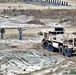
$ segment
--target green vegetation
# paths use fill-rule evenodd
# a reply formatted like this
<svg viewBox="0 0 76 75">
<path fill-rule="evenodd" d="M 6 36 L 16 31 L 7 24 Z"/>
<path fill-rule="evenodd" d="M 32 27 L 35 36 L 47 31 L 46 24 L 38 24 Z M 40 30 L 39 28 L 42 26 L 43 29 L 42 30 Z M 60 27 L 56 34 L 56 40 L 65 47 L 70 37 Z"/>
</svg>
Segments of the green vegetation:
<svg viewBox="0 0 76 75">
<path fill-rule="evenodd" d="M 69 75 L 73 75 L 71 74 L 76 75 L 76 69 L 71 69 L 73 70 L 68 71 L 70 72 L 66 71 L 68 72 L 63 72 L 63 75 L 67 75 L 65 74 Z"/>
<path fill-rule="evenodd" d="M 76 69 L 72 69 L 69 74 L 76 74 Z"/>
</svg>

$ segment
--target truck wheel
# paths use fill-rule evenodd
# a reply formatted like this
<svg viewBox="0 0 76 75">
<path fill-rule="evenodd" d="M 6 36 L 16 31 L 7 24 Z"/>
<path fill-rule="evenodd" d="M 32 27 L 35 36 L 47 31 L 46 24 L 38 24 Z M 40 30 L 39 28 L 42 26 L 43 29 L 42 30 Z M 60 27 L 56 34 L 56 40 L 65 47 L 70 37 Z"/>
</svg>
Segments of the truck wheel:
<svg viewBox="0 0 76 75">
<path fill-rule="evenodd" d="M 73 50 L 71 48 L 65 47 L 64 52 L 65 55 L 71 57 L 69 56 L 73 56 L 72 55 Z"/>
<path fill-rule="evenodd" d="M 53 43 L 49 43 L 48 48 L 49 51 L 54 51 L 52 44 Z"/>
<path fill-rule="evenodd" d="M 63 46 L 59 46 L 59 52 L 62 56 L 64 54 L 63 50 Z"/>
<path fill-rule="evenodd" d="M 45 41 L 43 43 L 43 48 L 47 48 L 46 49 L 48 48 L 48 43 L 49 42 Z"/>
</svg>

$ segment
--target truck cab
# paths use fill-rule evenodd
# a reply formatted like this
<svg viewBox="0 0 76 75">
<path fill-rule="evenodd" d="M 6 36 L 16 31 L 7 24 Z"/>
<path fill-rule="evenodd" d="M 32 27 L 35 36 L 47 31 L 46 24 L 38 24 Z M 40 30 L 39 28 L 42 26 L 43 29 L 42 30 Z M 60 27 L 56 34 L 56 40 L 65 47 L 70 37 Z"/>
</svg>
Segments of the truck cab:
<svg viewBox="0 0 76 75">
<path fill-rule="evenodd" d="M 60 34 L 64 34 L 65 31 L 63 27 L 55 27 L 54 30 L 50 31 L 52 30 L 45 30 L 40 32 L 43 34 L 41 34 L 43 37 L 43 39 L 49 40 L 53 41 L 51 40 L 57 40 L 56 36 Z"/>
</svg>

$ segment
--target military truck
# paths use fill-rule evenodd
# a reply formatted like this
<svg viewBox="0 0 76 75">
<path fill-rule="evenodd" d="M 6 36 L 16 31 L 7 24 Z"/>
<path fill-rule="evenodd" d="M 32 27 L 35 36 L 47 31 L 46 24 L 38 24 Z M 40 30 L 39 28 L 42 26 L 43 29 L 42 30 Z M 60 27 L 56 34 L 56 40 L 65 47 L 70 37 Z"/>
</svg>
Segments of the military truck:
<svg viewBox="0 0 76 75">
<path fill-rule="evenodd" d="M 65 32 L 64 28 L 60 27 L 57 27 L 53 30 L 55 31 L 46 30 L 42 32 L 43 40 L 42 39 L 42 44 L 43 48 L 48 49 L 50 51 L 54 51 L 55 48 L 57 50 L 58 48 L 59 53 L 66 56 L 73 56 L 71 55 L 75 52 L 76 48 L 76 36 L 72 34 L 65 33 Z"/>
</svg>

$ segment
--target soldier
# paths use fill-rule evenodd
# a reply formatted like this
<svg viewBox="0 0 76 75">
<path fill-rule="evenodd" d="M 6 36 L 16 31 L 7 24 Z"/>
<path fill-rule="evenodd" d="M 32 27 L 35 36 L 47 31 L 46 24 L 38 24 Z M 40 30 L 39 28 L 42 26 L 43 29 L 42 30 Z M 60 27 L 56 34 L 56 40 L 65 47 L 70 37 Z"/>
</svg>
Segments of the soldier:
<svg viewBox="0 0 76 75">
<path fill-rule="evenodd" d="M 1 30 L 1 39 L 3 39 L 3 36 L 5 32 L 5 29 L 3 27 Z"/>
<path fill-rule="evenodd" d="M 19 36 L 19 40 L 22 40 L 22 28 L 19 28 L 18 26 Z"/>
</svg>

